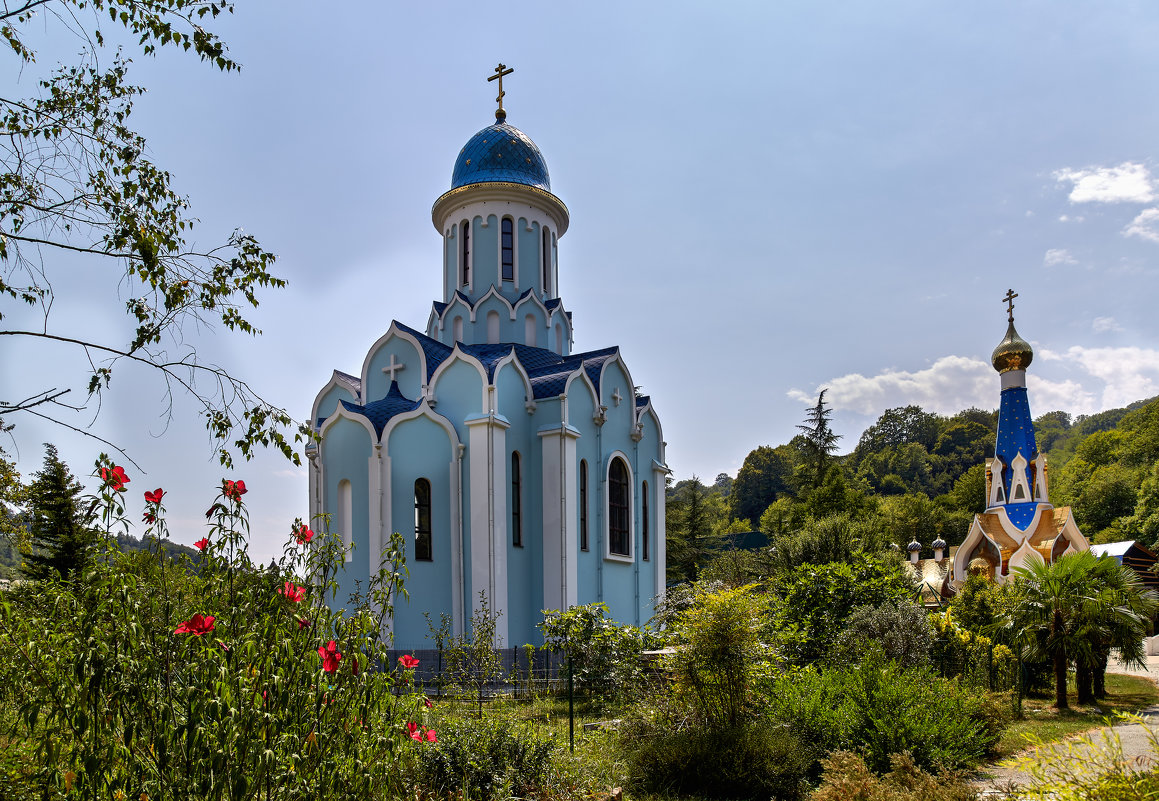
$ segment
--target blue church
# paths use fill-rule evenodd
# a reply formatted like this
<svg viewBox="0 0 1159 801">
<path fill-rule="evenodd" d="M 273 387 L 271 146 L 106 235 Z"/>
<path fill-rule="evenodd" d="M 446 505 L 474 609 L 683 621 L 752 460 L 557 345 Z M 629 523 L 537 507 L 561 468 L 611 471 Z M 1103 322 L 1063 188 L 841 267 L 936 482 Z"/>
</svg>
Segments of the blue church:
<svg viewBox="0 0 1159 801">
<path fill-rule="evenodd" d="M 601 601 L 618 621 L 640 625 L 648 620 L 665 585 L 665 448 L 660 421 L 648 397 L 640 395 L 618 347 L 574 353 L 572 319 L 560 296 L 560 240 L 569 227 L 569 210 L 551 190 L 548 168 L 541 151 L 526 134 L 506 122 L 500 64 L 497 119 L 468 140 L 455 161 L 450 187 L 432 206 L 432 222 L 442 241 L 442 291 L 422 331 L 396 321 L 369 349 L 358 373 L 337 371 L 317 395 L 310 414 L 321 441 L 309 451 L 310 515 L 326 514 L 347 547 L 339 601 L 376 572 L 392 531 L 405 535 L 409 599 L 397 602 L 392 632 L 396 648 L 429 646 L 427 619 L 450 615 L 455 633 L 463 633 L 483 594 L 497 618 L 497 637 L 506 645 L 541 642 L 542 611 Z"/>
</svg>

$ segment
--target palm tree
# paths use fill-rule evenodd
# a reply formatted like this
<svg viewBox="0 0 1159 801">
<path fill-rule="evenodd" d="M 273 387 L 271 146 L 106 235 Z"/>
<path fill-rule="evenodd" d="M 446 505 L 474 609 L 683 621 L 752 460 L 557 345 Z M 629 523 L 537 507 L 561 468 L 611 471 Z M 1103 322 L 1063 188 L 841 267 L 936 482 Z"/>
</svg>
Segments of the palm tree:
<svg viewBox="0 0 1159 801">
<path fill-rule="evenodd" d="M 1146 669 L 1147 663 L 1143 640 L 1150 630 L 1150 623 L 1159 605 L 1159 594 L 1145 588 L 1137 574 L 1130 568 L 1124 566 L 1112 557 L 1105 555 L 1096 560 L 1096 575 L 1102 586 L 1101 593 L 1111 614 L 1087 623 L 1092 643 L 1093 660 L 1089 662 L 1076 662 L 1076 685 L 1079 703 L 1092 703 L 1097 698 L 1105 698 L 1105 673 L 1111 649 L 1117 651 L 1120 661 Z"/>
<path fill-rule="evenodd" d="M 1128 576 L 1113 559 L 1101 560 L 1087 551 L 1065 555 L 1049 566 L 1037 559 L 1013 572 L 1021 587 L 1020 597 L 1010 615 L 1016 641 L 1026 646 L 1031 656 L 1051 660 L 1055 679 L 1056 709 L 1068 709 L 1066 690 L 1067 665 L 1072 661 L 1089 672 L 1098 662 L 1102 647 L 1119 649 L 1125 660 L 1138 663 L 1143 660 L 1141 641 L 1156 603 L 1155 593 L 1144 591 L 1133 576 Z M 1088 681 L 1079 696 L 1081 702 L 1091 701 Z"/>
</svg>

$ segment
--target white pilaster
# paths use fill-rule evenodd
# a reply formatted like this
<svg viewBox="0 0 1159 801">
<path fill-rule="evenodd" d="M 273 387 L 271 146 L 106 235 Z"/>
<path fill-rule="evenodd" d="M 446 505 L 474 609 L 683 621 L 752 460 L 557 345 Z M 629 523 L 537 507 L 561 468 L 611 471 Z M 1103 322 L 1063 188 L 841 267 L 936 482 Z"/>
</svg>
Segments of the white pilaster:
<svg viewBox="0 0 1159 801">
<path fill-rule="evenodd" d="M 654 525 L 656 534 L 654 551 L 651 556 L 653 562 L 655 595 L 657 603 L 664 598 L 666 590 L 666 487 L 665 483 L 669 470 L 666 466 L 654 460 L 652 464 L 653 472 L 653 481 L 651 487 L 654 502 L 653 506 L 655 518 Z"/>
<path fill-rule="evenodd" d="M 543 602 L 545 608 L 564 610 L 578 603 L 578 547 L 576 526 L 578 518 L 578 463 L 576 451 L 576 440 L 580 435 L 579 430 L 565 423 L 540 428 L 538 432 L 541 443 L 543 527 Z"/>
<path fill-rule="evenodd" d="M 508 474 L 505 437 L 509 422 L 502 416 L 492 412 L 467 418 L 469 448 L 471 544 L 471 575 L 472 597 L 470 607 L 473 611 L 479 609 L 479 591 L 484 591 L 493 614 L 500 615 L 496 623 L 496 635 L 506 643 L 508 622 L 507 561 L 507 490 Z"/>
</svg>

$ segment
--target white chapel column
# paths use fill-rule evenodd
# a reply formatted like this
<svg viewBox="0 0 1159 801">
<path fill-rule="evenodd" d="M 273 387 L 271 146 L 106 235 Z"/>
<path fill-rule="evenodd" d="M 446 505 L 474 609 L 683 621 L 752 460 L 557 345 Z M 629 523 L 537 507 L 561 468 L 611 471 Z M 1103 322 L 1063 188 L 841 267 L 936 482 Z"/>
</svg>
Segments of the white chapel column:
<svg viewBox="0 0 1159 801">
<path fill-rule="evenodd" d="M 538 433 L 541 443 L 543 527 L 542 531 L 543 553 L 543 608 L 563 610 L 578 603 L 578 552 L 576 524 L 578 513 L 578 477 L 576 440 L 580 435 L 579 430 L 565 423 L 540 428 Z"/>
<path fill-rule="evenodd" d="M 503 416 L 492 411 L 487 414 L 479 414 L 467 418 L 469 452 L 471 544 L 470 549 L 471 597 L 469 607 L 473 612 L 479 608 L 479 591 L 485 592 L 492 613 L 500 616 L 496 622 L 496 635 L 506 642 L 508 630 L 507 545 L 508 532 L 507 517 L 507 494 L 508 472 L 506 450 L 506 431 L 511 425 Z"/>
</svg>

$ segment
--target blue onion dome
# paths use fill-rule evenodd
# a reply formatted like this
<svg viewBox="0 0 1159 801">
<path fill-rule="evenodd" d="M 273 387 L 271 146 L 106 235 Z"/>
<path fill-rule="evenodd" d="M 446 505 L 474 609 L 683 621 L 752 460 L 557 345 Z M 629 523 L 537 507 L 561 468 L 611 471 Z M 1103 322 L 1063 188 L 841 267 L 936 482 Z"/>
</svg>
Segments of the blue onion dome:
<svg viewBox="0 0 1159 801">
<path fill-rule="evenodd" d="M 1015 331 L 1013 320 L 1009 320 L 1008 329 L 1004 338 L 995 349 L 992 354 L 992 365 L 1000 374 L 1015 370 L 1025 370 L 1031 363 L 1033 356 L 1032 346 Z"/>
<path fill-rule="evenodd" d="M 916 552 L 921 550 L 922 548 L 921 544 L 915 540 L 909 543 L 907 547 L 907 551 L 911 552 Z"/>
<path fill-rule="evenodd" d="M 474 184 L 501 182 L 522 184 L 550 192 L 550 182 L 548 169 L 542 154 L 533 141 L 520 130 L 508 124 L 497 115 L 497 122 L 479 131 L 464 145 L 455 163 L 452 179 L 451 189 Z"/>
<path fill-rule="evenodd" d="M 931 545 L 932 548 L 945 550 L 947 547 L 947 542 L 943 538 L 939 537 L 935 539 Z"/>
</svg>

